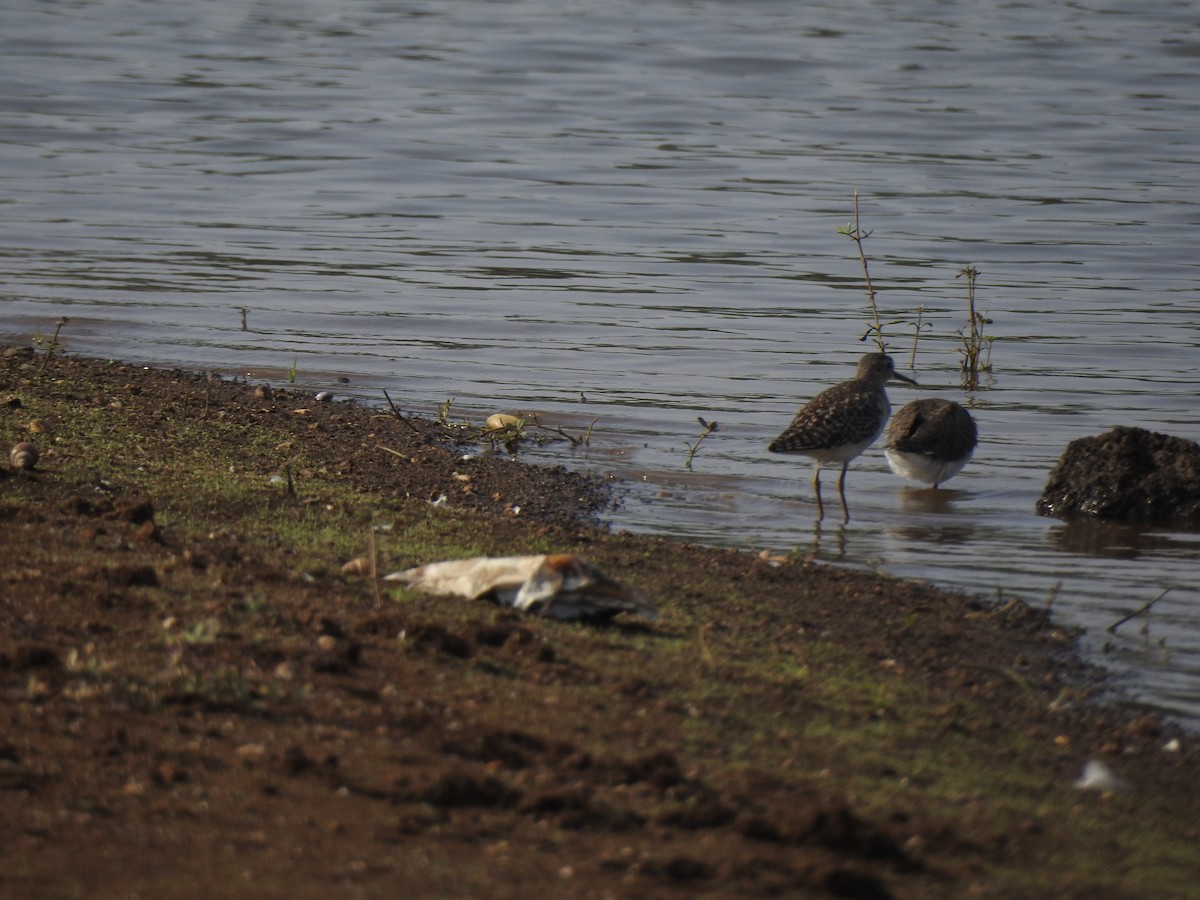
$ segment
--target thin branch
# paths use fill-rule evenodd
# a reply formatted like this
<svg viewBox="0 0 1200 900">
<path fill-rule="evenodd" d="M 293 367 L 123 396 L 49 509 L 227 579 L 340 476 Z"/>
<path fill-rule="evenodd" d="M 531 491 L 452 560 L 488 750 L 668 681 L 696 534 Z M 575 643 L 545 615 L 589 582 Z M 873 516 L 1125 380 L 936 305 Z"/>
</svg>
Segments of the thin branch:
<svg viewBox="0 0 1200 900">
<path fill-rule="evenodd" d="M 68 317 L 62 316 L 56 324 L 54 332 L 48 343 L 47 351 L 43 359 L 38 371 L 39 376 L 44 373 L 50 361 L 58 347 L 59 334 L 61 330 L 69 321 Z"/>
<path fill-rule="evenodd" d="M 717 431 L 719 427 L 717 422 L 708 422 L 701 417 L 697 417 L 698 421 L 704 429 L 695 442 L 690 445 L 685 461 L 685 468 L 691 471 L 693 459 L 704 439 L 709 435 Z"/>
<path fill-rule="evenodd" d="M 375 533 L 375 526 L 371 525 L 369 529 L 370 569 L 370 575 L 372 582 L 376 607 L 382 606 L 382 600 L 378 567 L 377 543 Z"/>
<path fill-rule="evenodd" d="M 410 419 L 403 415 L 398 409 L 384 388 L 382 392 L 387 402 L 393 417 L 409 427 L 418 434 L 422 434 L 420 430 L 412 423 Z"/>
<path fill-rule="evenodd" d="M 1111 634 L 1115 634 L 1117 628 L 1135 618 L 1149 611 L 1158 601 L 1162 599 L 1168 594 L 1172 587 L 1168 586 L 1157 596 L 1144 604 L 1136 610 L 1128 615 L 1120 619 L 1108 627 L 1106 631 Z"/>
<path fill-rule="evenodd" d="M 868 328 L 861 339 L 865 341 L 873 332 L 879 352 L 887 352 L 882 335 L 883 325 L 880 321 L 875 291 L 869 270 L 869 266 L 863 243 L 870 236 L 871 232 L 863 232 L 860 227 L 859 202 L 858 190 L 855 190 L 853 197 L 854 220 L 852 225 L 837 229 L 838 232 L 850 237 L 856 245 L 865 280 L 867 296 L 872 315 L 873 323 L 868 323 Z"/>
</svg>

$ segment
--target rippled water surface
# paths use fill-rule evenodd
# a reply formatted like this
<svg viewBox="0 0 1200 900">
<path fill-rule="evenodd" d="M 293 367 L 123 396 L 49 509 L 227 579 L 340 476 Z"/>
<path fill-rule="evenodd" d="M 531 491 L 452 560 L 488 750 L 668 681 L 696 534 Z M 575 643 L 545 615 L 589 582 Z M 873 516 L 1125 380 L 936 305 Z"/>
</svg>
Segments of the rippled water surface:
<svg viewBox="0 0 1200 900">
<path fill-rule="evenodd" d="M 1048 471 L 1068 441 L 1121 423 L 1200 438 L 1196 229 L 1200 221 L 1200 15 L 1190 3 L 813 2 L 428 2 L 262 3 L 9 0 L 0 17 L 0 338 L 23 342 L 48 335 L 62 315 L 71 351 L 280 380 L 294 364 L 300 383 L 378 401 L 384 388 L 403 408 L 428 415 L 454 397 L 453 414 L 476 419 L 501 408 L 537 412 L 544 422 L 592 434 L 586 449 L 548 443 L 525 457 L 613 472 L 632 484 L 616 526 L 716 544 L 813 552 L 823 559 L 1051 605 L 1064 620 L 1085 627 L 1099 659 L 1127 673 L 1134 696 L 1200 725 L 1200 535 L 1065 524 L 1033 513 Z M 914 368 L 922 388 L 891 387 L 894 406 L 920 395 L 962 399 L 974 412 L 983 436 L 974 462 L 940 494 L 910 489 L 889 473 L 877 447 L 855 462 L 847 480 L 852 522 L 815 531 L 808 463 L 763 452 L 805 398 L 853 373 L 868 311 L 855 246 L 842 234 L 857 190 L 888 346 L 908 366 L 918 308 L 923 322 Z M 958 350 L 967 313 L 962 268 L 979 268 L 978 307 L 988 313 L 993 371 L 974 392 L 962 389 Z M 1143 638 L 1136 622 L 1109 638 L 1103 628 L 1170 586 Z M 720 424 L 684 466 L 700 417 Z"/>
</svg>

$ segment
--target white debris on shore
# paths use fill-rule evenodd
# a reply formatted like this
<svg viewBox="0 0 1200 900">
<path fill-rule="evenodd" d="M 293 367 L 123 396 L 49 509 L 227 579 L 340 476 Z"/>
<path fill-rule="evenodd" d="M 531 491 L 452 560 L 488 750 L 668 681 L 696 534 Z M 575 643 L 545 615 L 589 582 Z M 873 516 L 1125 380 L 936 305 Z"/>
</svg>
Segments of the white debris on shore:
<svg viewBox="0 0 1200 900">
<path fill-rule="evenodd" d="M 605 621 L 620 613 L 630 613 L 652 620 L 657 618 L 657 612 L 641 593 L 619 582 L 572 553 L 508 557 L 481 557 L 432 563 L 385 576 L 385 580 L 401 582 L 412 588 L 439 595 L 453 595 L 473 599 L 492 599 L 499 604 L 557 619 L 570 620 Z"/>
</svg>

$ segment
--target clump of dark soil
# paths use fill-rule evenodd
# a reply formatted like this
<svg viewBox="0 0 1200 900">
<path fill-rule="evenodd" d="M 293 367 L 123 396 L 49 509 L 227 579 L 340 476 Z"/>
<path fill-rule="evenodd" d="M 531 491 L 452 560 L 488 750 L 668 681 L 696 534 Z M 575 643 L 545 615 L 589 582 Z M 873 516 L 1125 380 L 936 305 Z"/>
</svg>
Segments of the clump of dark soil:
<svg viewBox="0 0 1200 900">
<path fill-rule="evenodd" d="M 0 430 L 10 443 L 33 436 L 43 446 L 39 467 L 0 478 L 0 896 L 856 897 L 1169 895 L 1189 878 L 1187 850 L 1197 846 L 1197 760 L 1189 738 L 1154 717 L 1135 718 L 1088 702 L 1088 671 L 1071 655 L 1072 640 L 1043 615 L 1018 601 L 998 611 L 972 598 L 803 562 L 608 533 L 592 521 L 609 491 L 586 476 L 470 452 L 441 424 L 206 377 L 16 351 L 0 360 Z M 432 547 L 465 553 L 550 549 L 579 553 L 655 598 L 664 616 L 652 626 L 634 619 L 596 628 L 524 616 L 492 606 L 385 590 L 369 575 L 343 574 L 338 529 L 364 536 L 375 524 L 379 570 L 423 561 Z M 1105 758 L 1137 792 L 1105 795 L 1078 793 L 1070 783 L 1088 757 Z M 230 486 L 214 500 L 202 469 Z"/>
<path fill-rule="evenodd" d="M 1192 528 L 1200 527 L 1200 446 L 1193 441 L 1131 427 L 1117 427 L 1104 434 L 1077 439 L 1071 442 L 1052 471 L 1037 506 L 1041 514 L 1061 516 L 1085 516 L 1125 523 L 1144 524 L 1173 524 Z"/>
</svg>

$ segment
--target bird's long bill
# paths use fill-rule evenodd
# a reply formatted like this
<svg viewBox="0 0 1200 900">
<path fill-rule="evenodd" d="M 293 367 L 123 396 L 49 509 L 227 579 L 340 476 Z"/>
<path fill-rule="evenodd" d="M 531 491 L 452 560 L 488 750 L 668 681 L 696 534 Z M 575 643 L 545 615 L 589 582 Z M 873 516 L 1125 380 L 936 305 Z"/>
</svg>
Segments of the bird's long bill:
<svg viewBox="0 0 1200 900">
<path fill-rule="evenodd" d="M 906 382 L 915 386 L 919 386 L 917 381 L 904 375 L 897 371 L 893 370 L 892 375 L 890 380 L 898 380 Z"/>
</svg>

